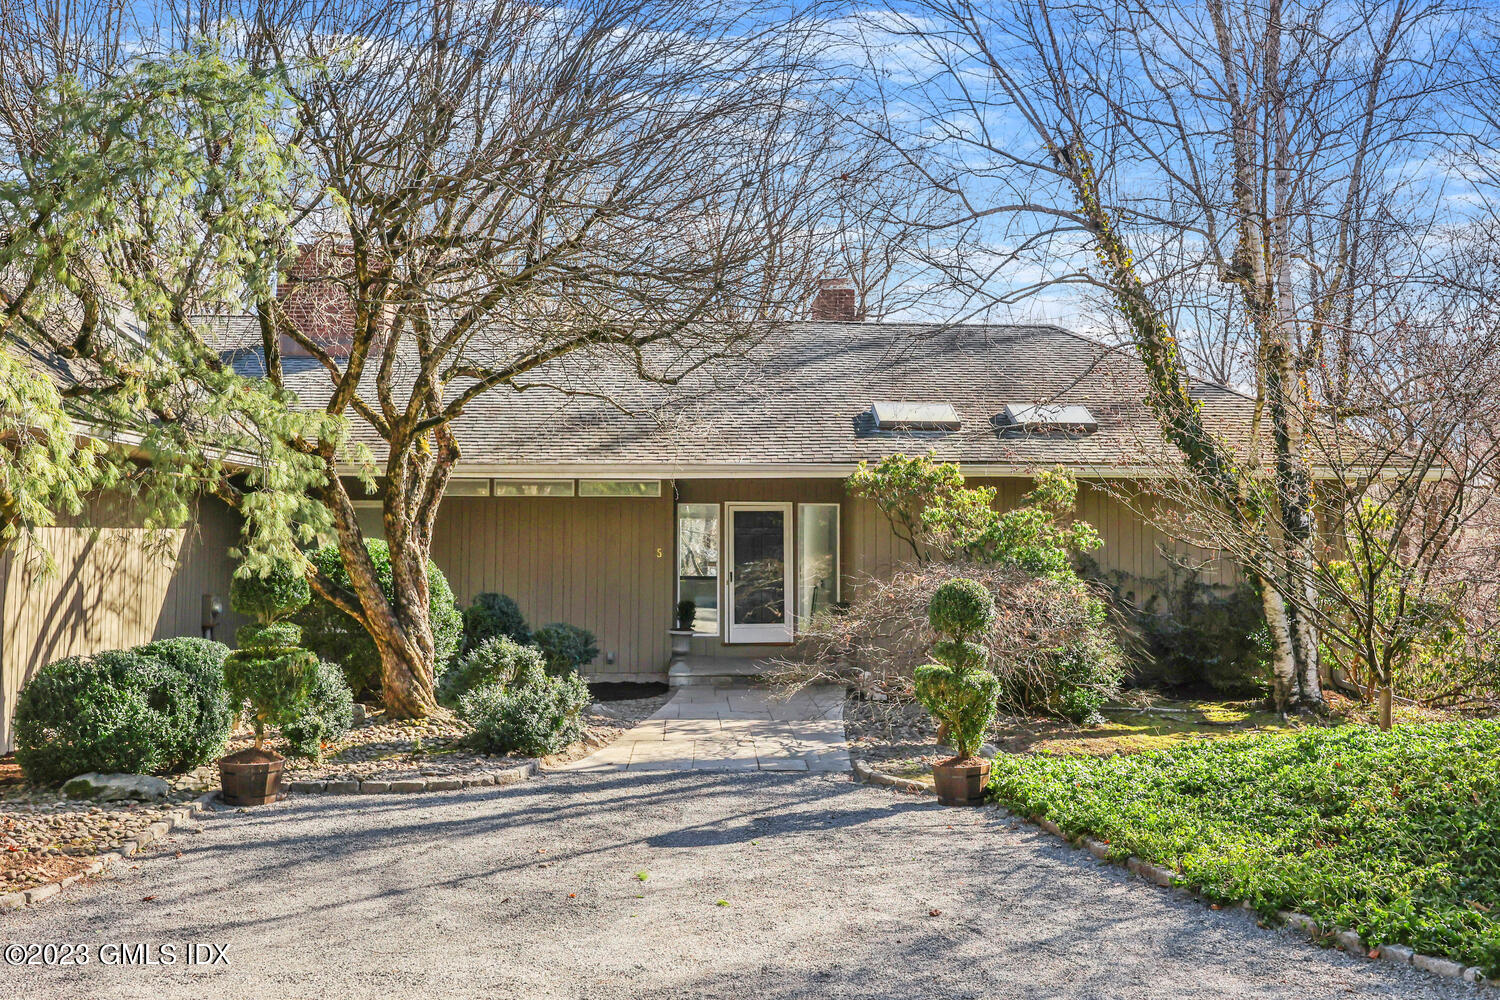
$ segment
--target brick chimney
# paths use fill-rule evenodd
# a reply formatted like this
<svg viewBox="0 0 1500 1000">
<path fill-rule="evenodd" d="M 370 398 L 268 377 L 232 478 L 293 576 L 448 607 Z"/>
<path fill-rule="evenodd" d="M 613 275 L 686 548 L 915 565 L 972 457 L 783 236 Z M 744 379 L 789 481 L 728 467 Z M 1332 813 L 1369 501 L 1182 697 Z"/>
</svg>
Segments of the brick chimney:
<svg viewBox="0 0 1500 1000">
<path fill-rule="evenodd" d="M 321 239 L 313 243 L 300 246 L 298 255 L 284 271 L 277 289 L 277 297 L 289 320 L 303 336 L 317 343 L 336 357 L 347 357 L 352 346 L 354 318 L 353 300 L 346 285 L 340 280 L 351 276 L 352 268 L 348 248 L 330 239 Z M 280 347 L 284 357 L 309 357 L 309 351 L 293 337 L 283 334 Z"/>
<path fill-rule="evenodd" d="M 812 304 L 811 317 L 814 321 L 837 322 L 857 322 L 863 319 L 858 310 L 858 294 L 851 281 L 845 278 L 820 279 L 819 287 Z"/>
</svg>

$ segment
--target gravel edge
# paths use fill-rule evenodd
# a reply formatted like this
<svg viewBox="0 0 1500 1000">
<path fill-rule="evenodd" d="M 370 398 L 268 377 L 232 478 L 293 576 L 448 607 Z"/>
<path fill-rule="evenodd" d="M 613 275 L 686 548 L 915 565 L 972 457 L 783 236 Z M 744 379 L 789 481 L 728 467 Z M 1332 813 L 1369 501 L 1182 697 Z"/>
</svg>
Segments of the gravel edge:
<svg viewBox="0 0 1500 1000">
<path fill-rule="evenodd" d="M 215 812 L 219 791 L 215 789 L 178 808 L 122 844 L 118 850 L 98 856 L 84 871 L 55 882 L 46 883 L 17 892 L 0 895 L 0 910 L 13 910 L 40 903 L 59 896 L 63 889 L 96 875 L 164 838 L 173 830 L 187 825 L 195 816 Z M 293 794 L 377 794 L 433 792 L 485 786 L 503 786 L 518 783 L 538 773 L 539 761 L 531 759 L 511 767 L 471 775 L 383 781 L 365 780 L 290 781 L 287 790 Z M 218 807 L 233 808 L 219 800 Z"/>
<path fill-rule="evenodd" d="M 1349 953 L 1400 965 L 1409 965 L 1440 976 L 1476 985 L 1500 987 L 1500 981 L 1486 979 L 1477 967 L 1467 967 L 1453 960 L 1420 954 L 1405 946 L 1387 945 L 1374 949 L 1366 948 L 1356 932 L 1334 928 L 1322 928 L 1312 917 L 1293 911 L 1278 911 L 1278 917 L 1284 925 L 1301 931 L 1316 943 L 1339 948 Z M 1135 856 L 1129 856 L 1122 861 L 1111 859 L 1109 845 L 1088 835 L 1071 838 L 1051 819 L 1032 816 L 1025 820 L 1074 847 L 1086 850 L 1096 858 L 1126 868 L 1129 872 L 1150 883 L 1182 893 L 1207 903 L 1197 890 L 1178 882 L 1175 872 Z M 885 774 L 871 767 L 862 760 L 854 759 L 851 781 L 892 788 L 906 793 L 935 795 L 934 791 L 922 782 Z M 1239 907 L 1253 913 L 1257 911 L 1247 902 L 1242 901 Z"/>
</svg>

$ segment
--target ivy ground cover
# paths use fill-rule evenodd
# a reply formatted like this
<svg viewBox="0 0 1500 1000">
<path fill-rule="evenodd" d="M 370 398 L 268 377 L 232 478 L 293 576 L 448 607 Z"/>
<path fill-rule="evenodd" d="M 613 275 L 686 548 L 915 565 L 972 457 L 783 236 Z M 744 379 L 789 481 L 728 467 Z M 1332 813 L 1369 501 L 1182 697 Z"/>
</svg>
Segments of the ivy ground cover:
<svg viewBox="0 0 1500 1000">
<path fill-rule="evenodd" d="M 1116 858 L 1135 855 L 1178 871 L 1182 882 L 1217 900 L 1249 900 L 1265 915 L 1280 909 L 1303 911 L 1324 925 L 1356 930 L 1368 945 L 1396 944 L 1481 967 L 1490 978 L 1500 976 L 1500 721 L 1406 725 L 1387 733 L 1362 727 L 1321 728 L 1212 741 L 1126 756 L 1001 755 L 994 764 L 991 791 L 995 798 L 1023 814 L 1049 817 L 1069 834 L 1087 833 L 1107 842 Z"/>
</svg>

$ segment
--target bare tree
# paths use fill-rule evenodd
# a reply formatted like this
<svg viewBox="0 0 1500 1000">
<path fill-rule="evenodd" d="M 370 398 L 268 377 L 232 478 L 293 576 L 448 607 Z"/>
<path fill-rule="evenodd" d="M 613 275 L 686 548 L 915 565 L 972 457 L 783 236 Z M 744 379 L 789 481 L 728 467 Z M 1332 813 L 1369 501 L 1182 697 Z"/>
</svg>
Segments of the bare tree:
<svg viewBox="0 0 1500 1000">
<path fill-rule="evenodd" d="M 1384 318 L 1366 304 L 1379 292 L 1413 291 L 1428 278 L 1427 237 L 1437 232 L 1431 204 L 1437 185 L 1421 166 L 1450 147 L 1457 124 L 1449 102 L 1470 72 L 1440 39 L 1463 33 L 1469 15 L 1447 2 L 1137 2 L 973 4 L 963 0 L 930 0 L 891 10 L 879 27 L 920 56 L 925 71 L 912 85 L 921 125 L 895 140 L 948 162 L 928 176 L 965 208 L 934 223 L 964 235 L 990 267 L 964 275 L 980 303 L 1015 302 L 1062 282 L 1096 288 L 1106 297 L 1146 369 L 1147 400 L 1193 487 L 1232 523 L 1243 564 L 1258 586 L 1272 635 L 1277 702 L 1288 709 L 1320 703 L 1317 506 L 1314 436 L 1352 390 L 1353 366 Z M 1207 423 L 1192 390 L 1194 350 L 1207 335 L 1229 346 L 1209 371 L 1247 375 L 1256 401 L 1256 422 L 1233 444 Z"/>
<path fill-rule="evenodd" d="M 220 218 L 198 204 L 176 231 L 193 250 L 161 274 L 145 252 L 125 268 L 133 287 L 179 304 L 159 325 L 208 372 L 218 344 L 192 303 L 225 306 L 183 284 L 195 274 L 221 292 L 235 280 L 258 321 L 267 388 L 283 407 L 294 390 L 321 418 L 277 424 L 275 434 L 322 472 L 315 492 L 332 523 L 353 589 L 314 576 L 318 592 L 369 630 L 380 652 L 387 704 L 397 716 L 434 712 L 434 654 L 425 570 L 441 499 L 463 451 L 454 422 L 482 396 L 550 385 L 568 393 L 608 394 L 587 375 L 593 360 L 621 361 L 640 378 L 666 385 L 776 336 L 779 323 L 803 314 L 818 280 L 841 267 L 837 228 L 870 156 L 841 143 L 840 80 L 821 65 L 813 19 L 760 3 L 681 4 L 655 0 L 591 0 L 563 7 L 532 3 L 390 0 L 372 4 L 215 0 L 167 10 L 125 32 L 133 53 L 170 55 L 209 36 L 230 77 L 271 81 L 255 108 L 258 144 L 227 144 L 195 133 L 195 112 L 183 112 L 184 131 L 200 140 L 182 155 L 194 163 L 271 146 L 289 151 L 272 193 L 277 223 L 202 236 Z M 383 593 L 353 509 L 359 471 L 336 428 L 347 425 L 373 444 L 396 596 Z M 86 41 L 61 47 L 85 55 L 24 67 L 16 94 L 85 66 L 109 80 L 118 67 L 105 53 L 114 20 L 105 17 Z M 231 485 L 228 498 L 256 517 L 291 516 L 287 505 Z M 49 4 L 30 4 L 30 21 L 57 35 Z M 316 374 L 288 372 L 285 350 L 311 358 Z M 298 285 L 290 295 L 270 277 L 278 272 Z M 228 259 L 235 265 L 213 273 L 195 267 Z M 118 193 L 121 217 L 132 217 L 129 193 Z M 78 349 L 65 332 L 54 348 Z M 90 248 L 74 261 L 93 268 Z M 45 134 L 27 148 L 48 151 Z"/>
<path fill-rule="evenodd" d="M 751 5 L 599 1 L 559 7 L 523 3 L 401 2 L 350 6 L 294 1 L 256 4 L 242 18 L 251 63 L 285 68 L 296 122 L 290 139 L 311 159 L 316 180 L 301 205 L 304 230 L 320 230 L 327 268 L 314 279 L 337 290 L 335 316 L 345 327 L 331 340 L 289 316 L 284 301 L 267 295 L 256 303 L 269 379 L 290 386 L 281 357 L 286 342 L 312 356 L 325 377 L 317 393 L 326 412 L 369 426 L 377 437 L 384 529 L 392 557 L 395 600 L 384 597 L 356 518 L 346 469 L 331 443 L 304 441 L 328 469 L 320 497 L 331 513 L 353 592 L 315 578 L 318 591 L 369 630 L 381 655 L 386 704 L 395 714 L 421 716 L 436 709 L 425 568 L 441 498 L 463 450 L 452 425 L 480 396 L 548 383 L 543 368 L 577 352 L 620 356 L 640 378 L 668 384 L 728 353 L 741 353 L 801 308 L 831 258 L 827 227 L 841 152 L 817 88 L 829 84 L 809 48 L 809 25 Z M 576 391 L 607 392 L 607 388 L 574 382 Z"/>
</svg>

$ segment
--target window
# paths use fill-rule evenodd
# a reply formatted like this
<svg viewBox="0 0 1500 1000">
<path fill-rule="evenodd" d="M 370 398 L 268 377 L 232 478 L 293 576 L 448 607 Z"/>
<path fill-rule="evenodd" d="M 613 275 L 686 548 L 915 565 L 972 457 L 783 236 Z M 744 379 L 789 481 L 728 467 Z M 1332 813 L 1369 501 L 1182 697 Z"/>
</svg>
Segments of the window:
<svg viewBox="0 0 1500 1000">
<path fill-rule="evenodd" d="M 798 505 L 796 526 L 797 600 L 797 619 L 799 623 L 826 609 L 839 599 L 839 504 L 805 503 Z"/>
<path fill-rule="evenodd" d="M 693 600 L 696 606 L 696 615 L 693 628 L 696 633 L 719 634 L 719 505 L 712 503 L 684 503 L 677 506 L 677 600 Z"/>
<path fill-rule="evenodd" d="M 580 480 L 578 484 L 578 495 L 582 497 L 661 497 L 661 480 Z"/>
<path fill-rule="evenodd" d="M 445 496 L 465 497 L 490 496 L 490 481 L 486 479 L 456 479 L 450 479 L 445 488 Z"/>
<path fill-rule="evenodd" d="M 357 523 L 363 536 L 367 539 L 376 540 L 384 540 L 383 502 L 379 500 L 355 500 L 351 502 L 354 509 Z"/>
<path fill-rule="evenodd" d="M 560 480 L 505 480 L 497 479 L 493 481 L 493 495 L 499 497 L 570 497 L 574 495 L 574 481 L 570 479 Z"/>
</svg>

